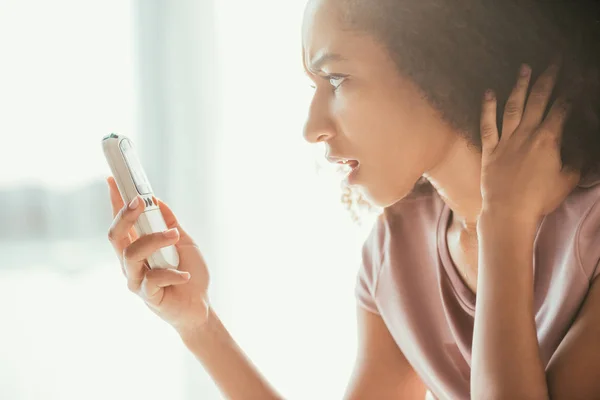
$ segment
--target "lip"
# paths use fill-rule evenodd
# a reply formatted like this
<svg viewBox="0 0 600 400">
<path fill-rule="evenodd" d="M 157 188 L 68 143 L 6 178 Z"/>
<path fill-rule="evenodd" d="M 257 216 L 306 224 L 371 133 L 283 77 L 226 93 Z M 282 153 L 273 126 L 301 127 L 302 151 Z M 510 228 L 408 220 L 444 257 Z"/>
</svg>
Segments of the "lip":
<svg viewBox="0 0 600 400">
<path fill-rule="evenodd" d="M 358 167 L 360 163 L 358 160 L 350 158 L 344 157 L 332 156 L 328 155 L 324 158 L 326 158 L 328 162 L 335 164 L 346 165 L 348 165 L 354 169 L 354 168 Z M 343 161 L 348 161 L 346 162 Z"/>
<path fill-rule="evenodd" d="M 346 183 L 351 185 L 355 183 L 358 172 L 360 168 L 360 163 L 358 160 L 349 158 L 336 156 L 326 155 L 326 158 L 328 162 L 335 164 L 346 166 L 349 168 L 345 177 Z M 345 159 L 348 162 L 344 162 Z"/>
</svg>

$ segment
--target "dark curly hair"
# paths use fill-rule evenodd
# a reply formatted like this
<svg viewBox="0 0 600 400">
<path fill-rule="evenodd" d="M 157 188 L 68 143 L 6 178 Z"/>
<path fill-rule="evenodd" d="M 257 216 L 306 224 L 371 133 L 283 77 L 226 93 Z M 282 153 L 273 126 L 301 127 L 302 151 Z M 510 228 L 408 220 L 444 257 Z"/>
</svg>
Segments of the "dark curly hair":
<svg viewBox="0 0 600 400">
<path fill-rule="evenodd" d="M 480 149 L 479 119 L 482 95 L 487 88 L 494 89 L 498 98 L 498 123 L 500 127 L 505 102 L 516 81 L 519 66 L 524 62 L 532 66 L 532 82 L 559 56 L 561 60 L 561 70 L 550 104 L 558 97 L 566 97 L 572 105 L 572 110 L 565 127 L 561 151 L 564 166 L 580 170 L 583 176 L 600 170 L 600 2 L 586 0 L 342 0 L 341 15 L 343 24 L 350 29 L 372 34 L 384 44 L 401 73 L 414 81 L 429 101 L 453 127 L 466 136 L 470 143 Z"/>
</svg>

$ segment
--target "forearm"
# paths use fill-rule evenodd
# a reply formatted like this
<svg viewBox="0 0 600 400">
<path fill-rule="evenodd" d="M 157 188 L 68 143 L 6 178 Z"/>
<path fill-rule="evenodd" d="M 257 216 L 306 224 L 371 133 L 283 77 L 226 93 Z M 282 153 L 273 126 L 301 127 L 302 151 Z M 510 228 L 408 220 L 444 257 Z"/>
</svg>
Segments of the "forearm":
<svg viewBox="0 0 600 400">
<path fill-rule="evenodd" d="M 481 216 L 478 228 L 479 248 L 479 275 L 478 279 L 475 324 L 473 337 L 471 391 L 473 398 L 547 398 L 547 388 L 544 368 L 540 360 L 535 321 L 533 302 L 533 250 L 537 221 L 491 213 L 485 213 Z"/>
<path fill-rule="evenodd" d="M 181 333 L 181 337 L 187 347 L 203 365 L 225 397 L 233 400 L 244 399 L 282 399 L 261 375 L 235 342 L 211 308 L 208 320 L 203 328 L 190 332 Z"/>
</svg>

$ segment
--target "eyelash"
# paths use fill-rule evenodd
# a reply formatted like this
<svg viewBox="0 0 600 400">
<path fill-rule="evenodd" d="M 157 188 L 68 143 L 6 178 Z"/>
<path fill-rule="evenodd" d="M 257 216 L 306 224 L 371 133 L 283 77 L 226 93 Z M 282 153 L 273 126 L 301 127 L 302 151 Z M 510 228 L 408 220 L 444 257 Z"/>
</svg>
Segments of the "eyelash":
<svg viewBox="0 0 600 400">
<path fill-rule="evenodd" d="M 343 75 L 328 75 L 323 78 L 326 79 L 334 89 L 332 90 L 336 91 L 340 88 L 347 76 Z M 335 80 L 341 81 L 337 86 L 332 83 L 332 81 L 336 81 Z"/>
<path fill-rule="evenodd" d="M 330 75 L 322 76 L 323 80 L 327 81 L 333 88 L 334 92 L 338 90 L 343 83 L 344 81 L 347 77 L 346 75 L 338 75 L 332 74 L 334 75 Z M 335 80 L 340 80 L 341 82 L 336 86 L 331 82 Z M 314 89 L 318 88 L 317 87 L 316 85 L 312 84 L 309 86 Z"/>
</svg>

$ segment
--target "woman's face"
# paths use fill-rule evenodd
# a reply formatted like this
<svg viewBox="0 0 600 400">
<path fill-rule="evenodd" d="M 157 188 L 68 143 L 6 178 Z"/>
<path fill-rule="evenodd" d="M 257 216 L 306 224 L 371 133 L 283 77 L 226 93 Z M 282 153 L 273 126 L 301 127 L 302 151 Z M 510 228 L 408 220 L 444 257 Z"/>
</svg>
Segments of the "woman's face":
<svg viewBox="0 0 600 400">
<path fill-rule="evenodd" d="M 381 207 L 389 206 L 407 195 L 420 177 L 441 162 L 448 148 L 457 137 L 423 97 L 415 85 L 400 75 L 386 48 L 370 35 L 351 31 L 342 24 L 338 7 L 342 7 L 345 0 L 311 0 L 305 12 L 303 27 L 303 58 L 306 71 L 315 84 L 316 89 L 310 107 L 304 135 L 309 142 L 325 142 L 329 161 L 336 162 L 346 159 L 353 168 L 347 181 L 352 185 L 356 185 L 369 200 Z"/>
</svg>

